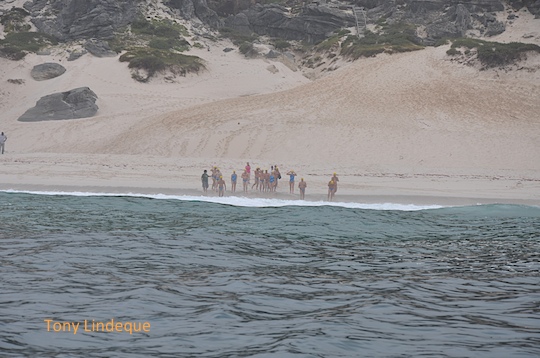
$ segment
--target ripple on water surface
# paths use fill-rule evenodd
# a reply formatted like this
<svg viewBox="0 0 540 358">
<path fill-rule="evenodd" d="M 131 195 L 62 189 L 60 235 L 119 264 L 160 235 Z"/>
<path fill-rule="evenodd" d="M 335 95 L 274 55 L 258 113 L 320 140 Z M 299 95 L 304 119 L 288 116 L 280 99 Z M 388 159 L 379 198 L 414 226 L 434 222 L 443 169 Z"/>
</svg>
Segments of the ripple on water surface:
<svg viewBox="0 0 540 358">
<path fill-rule="evenodd" d="M 496 205 L 411 211 L 319 206 L 247 207 L 186 200 L 127 197 L 82 197 L 0 193 L 0 350 L 4 356 L 95 356 L 228 357 L 246 356 L 353 357 L 535 357 L 540 355 L 540 209 L 532 207 Z M 44 319 L 79 322 L 111 320 L 151 322 L 149 333 L 47 332 Z"/>
</svg>

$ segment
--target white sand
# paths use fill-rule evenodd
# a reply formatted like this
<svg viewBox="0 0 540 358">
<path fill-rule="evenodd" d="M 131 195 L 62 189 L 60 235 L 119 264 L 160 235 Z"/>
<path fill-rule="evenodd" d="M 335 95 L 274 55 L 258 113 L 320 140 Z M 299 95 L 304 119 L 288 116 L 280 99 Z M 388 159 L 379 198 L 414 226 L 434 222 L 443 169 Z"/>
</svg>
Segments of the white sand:
<svg viewBox="0 0 540 358">
<path fill-rule="evenodd" d="M 65 188 L 96 191 L 193 192 L 199 189 L 202 170 L 218 164 L 228 178 L 233 170 L 240 171 L 247 161 L 264 169 L 278 163 L 283 174 L 291 168 L 308 181 L 308 198 L 323 199 L 332 171 L 340 175 L 339 196 L 361 201 L 438 201 L 459 198 L 461 203 L 492 202 L 540 203 L 540 72 L 481 71 L 450 61 L 445 53 L 448 47 L 430 48 L 418 52 L 380 56 L 359 61 L 312 82 L 278 62 L 243 59 L 237 52 L 223 53 L 224 43 L 211 49 L 192 52 L 207 60 L 209 71 L 179 79 L 173 84 L 158 80 L 148 84 L 140 84 L 131 79 L 127 66 L 114 58 L 100 59 L 87 55 L 71 63 L 58 56 L 28 56 L 24 62 L 0 61 L 0 130 L 7 133 L 6 154 L 0 157 L 0 189 Z M 87 85 L 98 94 L 100 111 L 94 118 L 63 121 L 27 123 L 17 122 L 17 118 L 43 95 Z M 42 82 L 35 82 L 28 74 L 34 64 L 57 60 L 69 70 L 62 77 Z M 24 85 L 8 84 L 6 79 L 25 79 Z M 278 195 L 289 195 L 285 182 L 280 186 Z M 280 71 L 274 74 L 266 68 L 273 64 Z"/>
</svg>

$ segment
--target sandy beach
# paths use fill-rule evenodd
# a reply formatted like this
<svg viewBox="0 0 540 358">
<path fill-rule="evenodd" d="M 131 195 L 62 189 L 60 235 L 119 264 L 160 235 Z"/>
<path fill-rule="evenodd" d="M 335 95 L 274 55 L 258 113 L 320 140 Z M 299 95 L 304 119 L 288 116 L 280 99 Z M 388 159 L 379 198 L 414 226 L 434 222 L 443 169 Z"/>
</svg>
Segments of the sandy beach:
<svg viewBox="0 0 540 358">
<path fill-rule="evenodd" d="M 226 53 L 222 50 L 228 43 L 216 43 L 207 49 L 195 49 L 189 52 L 206 60 L 207 70 L 199 74 L 176 78 L 171 84 L 162 77 L 144 85 L 132 79 L 128 68 L 116 58 L 96 58 L 88 54 L 73 62 L 67 62 L 65 51 L 45 56 L 29 55 L 19 63 L 0 59 L 0 130 L 7 133 L 6 153 L 0 156 L 0 189 L 112 192 L 166 193 L 200 195 L 200 177 L 202 170 L 218 165 L 228 180 L 233 170 L 240 172 L 247 163 L 265 170 L 277 164 L 283 174 L 293 169 L 308 182 L 307 200 L 323 200 L 326 196 L 326 184 L 334 171 L 340 179 L 336 201 L 422 203 L 455 205 L 497 202 L 540 205 L 540 72 L 529 70 L 540 66 L 539 56 L 530 56 L 525 69 L 484 71 L 452 60 L 446 54 L 447 46 L 358 60 L 313 82 L 279 61 L 243 58 L 237 51 Z M 94 118 L 48 122 L 21 123 L 16 120 L 42 96 L 87 85 L 98 95 L 99 112 Z M 32 66 L 45 62 L 59 62 L 67 68 L 66 74 L 51 80 L 38 82 L 29 77 Z M 282 181 L 275 196 L 281 198 L 291 198 L 286 181 Z M 523 22 L 532 20 L 522 15 L 523 23 L 515 23 L 519 31 L 531 29 Z M 24 84 L 7 83 L 7 79 L 24 79 Z M 511 41 L 512 27 L 504 35 Z M 252 191 L 248 196 L 260 195 Z"/>
</svg>

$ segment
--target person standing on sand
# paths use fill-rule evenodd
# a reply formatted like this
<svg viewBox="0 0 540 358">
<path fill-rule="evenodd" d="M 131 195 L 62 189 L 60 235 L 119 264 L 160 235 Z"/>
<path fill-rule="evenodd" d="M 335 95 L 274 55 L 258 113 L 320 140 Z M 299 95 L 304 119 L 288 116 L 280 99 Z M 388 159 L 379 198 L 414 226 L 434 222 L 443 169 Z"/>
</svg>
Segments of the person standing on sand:
<svg viewBox="0 0 540 358">
<path fill-rule="evenodd" d="M 207 170 L 204 170 L 203 174 L 201 176 L 203 190 L 206 194 L 209 186 L 208 180 L 209 176 L 207 173 Z"/>
<path fill-rule="evenodd" d="M 334 181 L 335 188 L 334 193 L 334 195 L 337 191 L 337 184 L 339 181 L 339 180 L 336 173 L 334 172 L 332 177 L 331 180 Z"/>
<path fill-rule="evenodd" d="M 276 178 L 274 174 L 276 172 L 272 171 L 269 176 L 269 191 L 271 192 L 275 191 L 276 187 L 275 184 L 275 180 Z"/>
<path fill-rule="evenodd" d="M 237 180 L 237 175 L 235 171 L 233 171 L 233 174 L 231 176 L 231 192 L 235 192 Z"/>
<path fill-rule="evenodd" d="M 290 193 L 293 194 L 294 194 L 294 191 L 295 177 L 297 174 L 292 170 L 291 170 L 286 174 L 290 176 L 289 185 L 290 183 Z"/>
<path fill-rule="evenodd" d="M 329 180 L 331 181 L 328 184 L 328 201 L 332 201 L 335 193 L 336 184 L 333 180 Z"/>
<path fill-rule="evenodd" d="M 250 179 L 251 169 L 249 162 L 247 162 L 245 169 L 246 173 L 247 171 L 248 179 L 248 183 Z"/>
<path fill-rule="evenodd" d="M 5 132 L 1 132 L 0 137 L 0 146 L 1 154 L 5 154 L 4 153 L 5 142 L 7 141 L 7 136 L 3 133 Z"/>
<path fill-rule="evenodd" d="M 304 178 L 301 178 L 301 181 L 300 181 L 298 186 L 300 191 L 300 199 L 303 200 L 305 199 L 305 190 L 307 186 L 307 184 L 304 180 Z"/>
<path fill-rule="evenodd" d="M 246 192 L 248 191 L 249 175 L 247 172 L 247 170 L 245 170 L 241 177 L 242 177 L 243 185 L 243 191 Z"/>
<path fill-rule="evenodd" d="M 278 180 L 281 179 L 281 175 L 277 166 L 277 164 L 274 168 L 275 172 L 275 188 L 277 189 L 278 184 Z"/>
<path fill-rule="evenodd" d="M 224 196 L 224 192 L 226 189 L 226 185 L 225 181 L 224 181 L 222 176 L 220 176 L 218 181 L 217 183 L 219 196 L 221 197 Z"/>
<path fill-rule="evenodd" d="M 213 182 L 212 186 L 212 190 L 217 190 L 217 180 L 218 178 L 216 177 L 217 173 L 217 168 L 215 165 L 211 170 L 211 175 Z"/>
<path fill-rule="evenodd" d="M 252 187 L 252 190 L 255 187 L 257 191 L 259 188 L 259 187 L 261 171 L 259 167 L 257 167 L 254 173 L 255 181 L 255 182 Z"/>
</svg>

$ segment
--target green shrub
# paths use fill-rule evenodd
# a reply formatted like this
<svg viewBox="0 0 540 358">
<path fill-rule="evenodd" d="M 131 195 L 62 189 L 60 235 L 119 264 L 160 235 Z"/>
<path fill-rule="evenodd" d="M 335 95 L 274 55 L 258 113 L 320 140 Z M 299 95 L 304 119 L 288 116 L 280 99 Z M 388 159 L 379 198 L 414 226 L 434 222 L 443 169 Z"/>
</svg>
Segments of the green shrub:
<svg viewBox="0 0 540 358">
<path fill-rule="evenodd" d="M 168 50 L 173 49 L 179 51 L 184 51 L 188 50 L 190 45 L 185 39 L 171 38 L 160 38 L 158 37 L 153 39 L 149 42 L 148 46 L 152 48 L 164 50 Z"/>
<path fill-rule="evenodd" d="M 274 45 L 276 49 L 281 50 L 286 49 L 291 47 L 291 45 L 288 41 L 279 39 L 275 41 Z"/>
<path fill-rule="evenodd" d="M 347 29 L 336 29 L 335 31 L 334 29 L 334 33 L 338 35 L 340 37 L 342 37 L 351 33 L 351 31 Z"/>
<path fill-rule="evenodd" d="M 36 52 L 45 46 L 57 44 L 57 40 L 53 37 L 46 34 L 35 32 L 11 32 L 6 35 L 5 39 L 0 40 L 0 55 L 9 59 L 15 60 L 19 60 L 25 57 L 28 52 Z"/>
<path fill-rule="evenodd" d="M 251 57 L 256 55 L 256 52 L 251 42 L 242 42 L 239 47 L 239 51 L 247 57 Z"/>
<path fill-rule="evenodd" d="M 345 39 L 341 45 L 341 55 L 355 59 L 362 57 L 370 57 L 383 52 L 392 53 L 405 52 L 419 50 L 423 48 L 418 42 L 415 33 L 416 30 L 414 26 L 406 23 L 397 23 L 390 25 L 386 25 L 384 31 L 380 33 L 375 33 L 369 30 L 365 30 L 364 37 L 360 38 L 350 35 Z"/>
<path fill-rule="evenodd" d="M 458 50 L 454 48 L 450 48 L 450 49 L 446 51 L 447 55 L 452 56 L 462 55 L 462 53 Z"/>
<path fill-rule="evenodd" d="M 333 48 L 338 48 L 339 46 L 340 35 L 334 35 L 321 42 L 317 45 L 316 44 L 316 49 L 319 51 L 328 51 L 332 49 Z"/>
<path fill-rule="evenodd" d="M 506 43 L 491 42 L 482 40 L 466 38 L 461 38 L 453 41 L 450 49 L 456 49 L 462 47 L 469 49 L 473 49 L 476 48 L 478 60 L 485 66 L 489 68 L 492 67 L 508 65 L 520 60 L 525 57 L 526 52 L 532 51 L 540 53 L 540 46 L 533 44 L 520 43 L 516 42 Z"/>
<path fill-rule="evenodd" d="M 25 22 L 25 18 L 31 14 L 24 9 L 20 8 L 13 7 L 13 8 L 0 17 L 0 22 L 4 27 L 4 32 L 26 32 L 30 30 L 31 26 Z"/>
<path fill-rule="evenodd" d="M 188 31 L 184 26 L 168 20 L 154 20 L 150 21 L 144 18 L 139 18 L 131 23 L 131 29 L 134 34 L 143 35 L 155 36 L 167 38 L 175 38 L 188 35 Z"/>
<path fill-rule="evenodd" d="M 175 74 L 185 75 L 190 72 L 198 72 L 205 68 L 203 60 L 198 57 L 185 55 L 173 52 L 156 49 L 144 48 L 140 47 L 131 49 L 121 56 L 119 60 L 122 62 L 129 62 L 128 67 L 132 69 L 145 70 L 148 74 L 146 78 L 134 75 L 134 78 L 144 82 L 159 72 L 169 71 Z"/>
<path fill-rule="evenodd" d="M 246 35 L 232 29 L 230 28 L 224 27 L 219 30 L 222 37 L 228 38 L 237 46 L 241 46 L 244 42 L 248 42 L 253 43 L 259 37 L 252 35 Z"/>
</svg>

